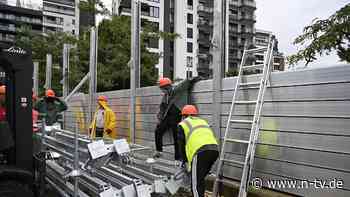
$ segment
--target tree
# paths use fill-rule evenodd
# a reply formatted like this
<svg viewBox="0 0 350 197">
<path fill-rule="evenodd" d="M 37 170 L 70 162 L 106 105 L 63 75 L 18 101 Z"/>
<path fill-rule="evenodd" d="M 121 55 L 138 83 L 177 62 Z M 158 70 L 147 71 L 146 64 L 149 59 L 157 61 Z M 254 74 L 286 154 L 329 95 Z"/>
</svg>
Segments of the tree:
<svg viewBox="0 0 350 197">
<path fill-rule="evenodd" d="M 130 68 L 128 65 L 130 58 L 130 44 L 131 38 L 130 17 L 124 16 L 114 16 L 111 20 L 105 19 L 99 24 L 99 38 L 98 69 L 98 78 L 104 80 L 99 80 L 98 91 L 103 91 L 129 88 L 130 84 Z M 154 65 L 157 63 L 158 55 L 148 52 L 144 40 L 148 38 L 144 32 L 141 36 L 141 86 L 155 85 L 158 76 Z"/>
<path fill-rule="evenodd" d="M 40 89 L 39 92 L 41 96 L 44 91 L 45 76 L 46 64 L 46 54 L 52 54 L 52 89 L 56 90 L 57 95 L 61 95 L 61 90 L 62 90 L 60 82 L 62 78 L 62 54 L 63 44 L 70 44 L 74 45 L 77 41 L 75 37 L 68 33 L 61 32 L 57 32 L 49 33 L 44 35 L 42 34 L 34 33 L 29 26 L 23 26 L 17 30 L 15 40 L 15 45 L 20 47 L 27 48 L 31 48 L 32 52 L 33 61 L 39 62 L 39 85 Z"/>
<path fill-rule="evenodd" d="M 305 27 L 302 35 L 298 36 L 295 40 L 293 44 L 298 45 L 306 45 L 305 49 L 300 50 L 295 54 L 288 57 L 288 62 L 291 64 L 295 64 L 302 60 L 306 60 L 306 65 L 313 61 L 317 59 L 316 55 L 329 55 L 331 51 L 335 50 L 337 54 L 342 61 L 350 62 L 350 48 L 349 50 L 350 42 L 350 4 L 347 4 L 326 20 L 314 19 L 313 24 Z"/>
</svg>

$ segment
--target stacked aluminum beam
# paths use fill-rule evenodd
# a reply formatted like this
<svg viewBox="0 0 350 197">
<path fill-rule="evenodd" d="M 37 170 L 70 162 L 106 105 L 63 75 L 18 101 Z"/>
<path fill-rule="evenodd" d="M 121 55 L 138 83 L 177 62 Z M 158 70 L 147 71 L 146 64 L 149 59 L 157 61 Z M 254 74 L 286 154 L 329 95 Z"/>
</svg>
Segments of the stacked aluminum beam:
<svg viewBox="0 0 350 197">
<path fill-rule="evenodd" d="M 79 153 L 79 163 L 80 169 L 78 177 L 79 181 L 79 185 L 78 196 L 90 196 L 113 197 L 117 196 L 126 197 L 144 197 L 151 196 L 151 193 L 156 193 L 164 195 L 175 194 L 179 187 L 189 185 L 184 181 L 189 179 L 184 176 L 178 176 L 182 169 L 175 167 L 172 161 L 161 159 L 154 161 L 150 163 L 146 161 L 153 151 L 148 148 L 134 144 L 130 144 L 131 150 L 129 154 L 121 156 L 115 153 L 112 153 L 92 161 L 87 145 L 93 142 L 84 135 L 78 135 Z M 74 176 L 70 176 L 74 169 L 74 133 L 64 130 L 56 129 L 47 135 L 41 135 L 41 133 L 37 133 L 43 143 L 42 148 L 45 152 L 58 153 L 61 157 L 46 161 L 46 181 L 64 196 L 73 196 L 74 192 Z M 112 144 L 112 140 L 103 140 L 106 145 Z"/>
</svg>

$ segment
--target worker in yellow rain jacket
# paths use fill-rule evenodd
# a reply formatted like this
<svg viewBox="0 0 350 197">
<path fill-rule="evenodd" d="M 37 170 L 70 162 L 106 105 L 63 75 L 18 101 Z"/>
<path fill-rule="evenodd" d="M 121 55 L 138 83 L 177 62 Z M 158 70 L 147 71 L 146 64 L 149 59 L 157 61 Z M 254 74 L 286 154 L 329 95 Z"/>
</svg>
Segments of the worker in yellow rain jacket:
<svg viewBox="0 0 350 197">
<path fill-rule="evenodd" d="M 93 118 L 92 122 L 89 128 L 89 134 L 90 138 L 102 137 L 107 138 L 107 137 L 112 138 L 116 138 L 116 129 L 115 131 L 116 123 L 116 118 L 114 113 L 110 108 L 108 105 L 108 100 L 106 96 L 99 96 L 98 99 L 98 106 Z"/>
<path fill-rule="evenodd" d="M 183 119 L 179 124 L 178 131 L 178 141 L 180 149 L 180 156 L 184 167 L 187 162 L 187 169 L 191 174 L 192 185 L 191 185 L 193 197 L 204 197 L 205 189 L 205 177 L 210 171 L 213 165 L 219 156 L 218 145 L 216 138 L 212 130 L 208 124 L 207 121 L 197 116 L 198 112 L 195 106 L 191 105 L 187 105 L 183 107 L 181 112 Z"/>
</svg>

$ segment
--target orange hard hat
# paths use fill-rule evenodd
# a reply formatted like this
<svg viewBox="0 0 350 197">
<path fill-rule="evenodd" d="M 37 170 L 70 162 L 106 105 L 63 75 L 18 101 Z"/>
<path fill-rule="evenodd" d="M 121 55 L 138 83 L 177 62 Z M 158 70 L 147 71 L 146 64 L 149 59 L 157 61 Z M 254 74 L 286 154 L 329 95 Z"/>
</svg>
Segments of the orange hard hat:
<svg viewBox="0 0 350 197">
<path fill-rule="evenodd" d="M 185 105 L 182 110 L 181 113 L 183 115 L 197 115 L 198 113 L 197 108 L 193 105 Z"/>
<path fill-rule="evenodd" d="M 98 97 L 98 101 L 103 101 L 107 102 L 108 100 L 106 96 L 101 95 L 99 96 Z"/>
<path fill-rule="evenodd" d="M 46 89 L 46 95 L 45 93 L 46 97 L 55 97 L 55 93 L 52 89 L 48 89 L 47 91 Z"/>
<path fill-rule="evenodd" d="M 6 92 L 6 87 L 7 86 L 3 85 L 1 86 L 0 87 L 0 94 L 5 94 Z"/>
<path fill-rule="evenodd" d="M 168 85 L 171 85 L 172 83 L 172 81 L 168 78 L 160 78 L 159 81 L 159 87 L 164 87 Z"/>
</svg>

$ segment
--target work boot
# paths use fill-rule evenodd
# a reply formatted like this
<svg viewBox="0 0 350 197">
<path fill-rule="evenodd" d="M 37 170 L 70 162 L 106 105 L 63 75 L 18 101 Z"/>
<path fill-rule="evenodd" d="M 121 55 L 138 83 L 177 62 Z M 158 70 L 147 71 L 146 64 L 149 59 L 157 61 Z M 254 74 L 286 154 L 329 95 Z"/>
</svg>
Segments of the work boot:
<svg viewBox="0 0 350 197">
<path fill-rule="evenodd" d="M 155 151 L 154 155 L 153 153 L 153 158 L 156 158 L 154 159 L 159 158 L 162 156 L 161 152 L 157 151 Z"/>
</svg>

